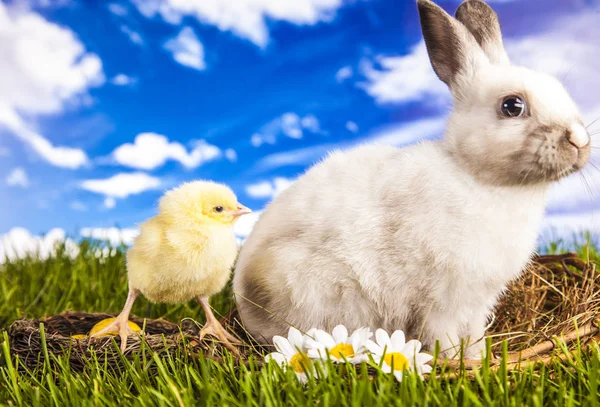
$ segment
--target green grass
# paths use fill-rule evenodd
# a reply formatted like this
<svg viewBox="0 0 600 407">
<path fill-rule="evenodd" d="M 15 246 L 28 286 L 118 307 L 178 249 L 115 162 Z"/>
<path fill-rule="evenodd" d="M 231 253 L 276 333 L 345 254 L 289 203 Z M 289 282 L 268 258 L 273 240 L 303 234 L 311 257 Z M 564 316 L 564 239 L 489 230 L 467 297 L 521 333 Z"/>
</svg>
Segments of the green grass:
<svg viewBox="0 0 600 407">
<path fill-rule="evenodd" d="M 81 406 L 118 406 L 256 405 L 385 406 L 394 405 L 485 406 L 489 405 L 510 406 L 576 406 L 597 404 L 600 369 L 600 348 L 596 347 L 564 363 L 556 363 L 537 371 L 529 369 L 521 373 L 511 373 L 501 369 L 495 373 L 485 366 L 472 377 L 462 374 L 452 378 L 445 376 L 424 381 L 408 374 L 400 384 L 392 376 L 379 373 L 374 376 L 367 374 L 366 365 L 354 370 L 343 366 L 329 369 L 326 379 L 310 381 L 305 387 L 299 383 L 292 372 L 284 372 L 276 366 L 259 367 L 260 355 L 250 359 L 247 366 L 237 366 L 231 358 L 219 363 L 201 356 L 155 354 L 145 347 L 133 361 L 123 360 L 123 369 L 116 371 L 93 358 L 88 361 L 83 372 L 72 371 L 65 356 L 49 358 L 34 370 L 27 370 L 18 359 L 10 355 L 7 333 L 0 330 L 0 405 Z M 49 260 L 29 259 L 12 261 L 0 266 L 0 328 L 6 328 L 13 320 L 24 317 L 35 318 L 62 312 L 68 309 L 89 312 L 118 312 L 126 298 L 127 288 L 123 251 L 118 250 L 107 256 L 95 257 L 95 247 L 84 241 L 78 256 L 73 259 L 61 254 Z M 151 318 L 163 317 L 176 322 L 187 317 L 202 321 L 203 317 L 200 307 L 193 302 L 177 305 L 152 304 L 140 297 L 133 310 L 134 315 Z M 214 298 L 213 304 L 219 312 L 226 312 L 232 305 L 230 291 Z M 597 261 L 596 251 L 584 248 L 581 254 L 587 257 L 588 253 Z M 554 252 L 563 249 L 559 244 L 546 248 Z"/>
</svg>

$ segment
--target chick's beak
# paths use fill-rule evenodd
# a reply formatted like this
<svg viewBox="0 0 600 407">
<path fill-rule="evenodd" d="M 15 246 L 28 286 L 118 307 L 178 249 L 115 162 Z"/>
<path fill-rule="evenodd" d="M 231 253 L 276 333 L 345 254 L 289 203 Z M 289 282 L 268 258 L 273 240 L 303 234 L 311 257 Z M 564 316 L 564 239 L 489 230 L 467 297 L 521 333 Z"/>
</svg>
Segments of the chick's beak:
<svg viewBox="0 0 600 407">
<path fill-rule="evenodd" d="M 237 210 L 231 214 L 236 218 L 246 214 L 248 214 L 252 212 L 252 210 L 243 205 L 239 204 L 237 206 Z"/>
</svg>

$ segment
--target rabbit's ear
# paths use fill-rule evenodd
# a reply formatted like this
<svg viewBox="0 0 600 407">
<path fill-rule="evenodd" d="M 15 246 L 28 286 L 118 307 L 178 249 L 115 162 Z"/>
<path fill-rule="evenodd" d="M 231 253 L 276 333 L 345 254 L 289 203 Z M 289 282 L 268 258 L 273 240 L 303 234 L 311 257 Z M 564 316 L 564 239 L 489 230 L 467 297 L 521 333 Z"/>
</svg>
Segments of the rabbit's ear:
<svg viewBox="0 0 600 407">
<path fill-rule="evenodd" d="M 475 71 L 480 63 L 489 63 L 483 51 L 474 38 L 463 25 L 430 0 L 417 0 L 423 35 L 432 66 L 438 77 L 454 91 L 454 87 L 461 82 L 459 77 L 462 75 L 469 76 Z"/>
<path fill-rule="evenodd" d="M 459 7 L 456 12 L 456 19 L 462 23 L 470 32 L 481 47 L 491 63 L 506 65 L 510 63 L 509 59 L 504 48 L 499 20 L 497 15 L 492 8 L 483 1 L 479 0 L 465 0 Z"/>
</svg>

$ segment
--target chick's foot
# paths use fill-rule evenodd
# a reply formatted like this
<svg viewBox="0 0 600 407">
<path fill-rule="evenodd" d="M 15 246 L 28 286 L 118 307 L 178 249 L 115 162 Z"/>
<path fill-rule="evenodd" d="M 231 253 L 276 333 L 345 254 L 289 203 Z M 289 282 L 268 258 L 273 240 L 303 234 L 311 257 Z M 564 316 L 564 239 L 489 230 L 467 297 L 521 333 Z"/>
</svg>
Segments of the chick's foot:
<svg viewBox="0 0 600 407">
<path fill-rule="evenodd" d="M 90 335 L 92 338 L 104 336 L 111 334 L 118 333 L 121 340 L 120 348 L 123 353 L 126 349 L 127 345 L 127 340 L 129 336 L 136 334 L 129 325 L 128 316 L 124 315 L 124 316 L 119 315 L 113 322 L 101 330 Z"/>
<path fill-rule="evenodd" d="M 121 339 L 121 343 L 120 347 L 122 352 L 124 352 L 127 346 L 127 338 L 135 333 L 129 325 L 129 316 L 133 305 L 140 292 L 139 290 L 130 286 L 127 299 L 121 313 L 117 316 L 113 322 L 104 328 L 97 332 L 93 333 L 90 337 L 97 337 L 117 332 Z"/>
<path fill-rule="evenodd" d="M 200 331 L 200 341 L 207 335 L 213 336 L 219 339 L 223 344 L 226 347 L 233 353 L 237 356 L 239 356 L 239 351 L 235 345 L 240 345 L 241 343 L 239 340 L 225 330 L 225 329 L 216 319 L 212 321 L 208 321 Z"/>
<path fill-rule="evenodd" d="M 203 328 L 201 329 L 199 337 L 201 341 L 206 335 L 214 336 L 219 339 L 235 356 L 239 356 L 240 354 L 239 350 L 233 345 L 241 345 L 241 342 L 234 336 L 228 332 L 226 330 L 215 317 L 210 306 L 207 298 L 200 298 L 198 299 L 204 310 L 206 315 L 207 321 Z"/>
</svg>

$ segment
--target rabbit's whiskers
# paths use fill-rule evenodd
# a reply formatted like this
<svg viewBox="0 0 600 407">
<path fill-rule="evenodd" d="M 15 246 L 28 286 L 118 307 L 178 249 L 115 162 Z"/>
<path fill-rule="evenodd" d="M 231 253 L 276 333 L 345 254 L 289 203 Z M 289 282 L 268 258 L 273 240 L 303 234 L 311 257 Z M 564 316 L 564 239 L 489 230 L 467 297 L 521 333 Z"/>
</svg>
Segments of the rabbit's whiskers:
<svg viewBox="0 0 600 407">
<path fill-rule="evenodd" d="M 579 173 L 582 180 L 588 193 L 590 199 L 590 203 L 594 201 L 594 195 L 590 185 L 583 171 L 580 171 Z"/>
<path fill-rule="evenodd" d="M 600 117 L 598 117 L 586 126 L 585 125 L 586 130 L 590 128 L 593 125 L 600 120 Z"/>
<path fill-rule="evenodd" d="M 590 159 L 588 162 L 596 171 L 600 172 L 600 170 L 596 164 L 598 164 L 594 162 Z"/>
</svg>

